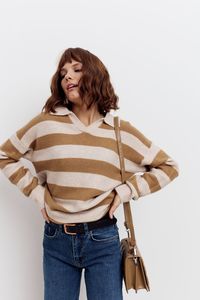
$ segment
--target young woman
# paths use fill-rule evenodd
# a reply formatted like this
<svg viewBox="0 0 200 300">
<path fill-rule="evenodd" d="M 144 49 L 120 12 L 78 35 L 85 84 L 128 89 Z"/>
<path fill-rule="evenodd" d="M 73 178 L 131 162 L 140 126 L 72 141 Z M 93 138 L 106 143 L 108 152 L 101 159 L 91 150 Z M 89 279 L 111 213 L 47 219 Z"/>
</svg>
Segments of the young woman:
<svg viewBox="0 0 200 300">
<path fill-rule="evenodd" d="M 120 164 L 114 127 L 114 117 L 109 111 L 120 109 L 117 105 L 118 99 L 111 84 L 108 71 L 100 59 L 90 52 L 81 48 L 67 48 L 61 57 L 51 83 L 51 95 L 41 111 L 0 146 L 0 168 L 10 181 L 14 184 L 27 196 L 35 200 L 45 220 L 44 227 L 43 249 L 44 295 L 45 300 L 74 300 L 79 298 L 81 274 L 83 268 L 88 300 L 122 300 L 122 279 L 121 264 L 122 260 L 117 220 L 113 214 L 119 205 L 124 202 L 134 200 L 159 190 L 169 183 L 179 175 L 178 164 L 166 153 L 140 132 L 132 123 L 120 119 L 120 127 L 123 150 L 125 161 L 125 183 L 121 183 Z M 33 176 L 28 168 L 25 168 L 20 160 L 21 157 L 28 159 L 33 163 L 37 176 Z"/>
</svg>

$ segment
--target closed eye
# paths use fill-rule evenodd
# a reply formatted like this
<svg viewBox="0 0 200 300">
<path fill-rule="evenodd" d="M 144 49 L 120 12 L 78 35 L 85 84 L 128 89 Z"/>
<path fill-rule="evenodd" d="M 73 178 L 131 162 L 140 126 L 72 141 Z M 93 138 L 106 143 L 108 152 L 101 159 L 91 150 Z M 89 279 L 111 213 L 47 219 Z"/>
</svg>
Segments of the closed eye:
<svg viewBox="0 0 200 300">
<path fill-rule="evenodd" d="M 83 70 L 81 69 L 78 69 L 73 71 L 77 72 L 81 72 Z M 67 74 L 62 73 L 60 74 L 61 78 L 62 78 Z"/>
</svg>

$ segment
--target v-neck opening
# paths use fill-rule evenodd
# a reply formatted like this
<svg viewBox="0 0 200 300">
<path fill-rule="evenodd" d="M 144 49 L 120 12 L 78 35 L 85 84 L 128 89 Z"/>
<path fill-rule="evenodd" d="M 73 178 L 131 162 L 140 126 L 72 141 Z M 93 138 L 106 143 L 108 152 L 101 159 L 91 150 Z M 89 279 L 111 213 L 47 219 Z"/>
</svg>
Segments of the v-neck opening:
<svg viewBox="0 0 200 300">
<path fill-rule="evenodd" d="M 99 127 L 102 123 L 104 119 L 104 117 L 103 117 L 99 119 L 98 119 L 90 124 L 91 125 L 86 125 L 83 123 L 82 122 L 76 115 L 76 114 L 72 112 L 73 113 L 69 114 L 70 119 L 74 125 L 75 125 L 82 131 L 89 132 L 89 131 L 94 129 L 95 128 Z"/>
</svg>

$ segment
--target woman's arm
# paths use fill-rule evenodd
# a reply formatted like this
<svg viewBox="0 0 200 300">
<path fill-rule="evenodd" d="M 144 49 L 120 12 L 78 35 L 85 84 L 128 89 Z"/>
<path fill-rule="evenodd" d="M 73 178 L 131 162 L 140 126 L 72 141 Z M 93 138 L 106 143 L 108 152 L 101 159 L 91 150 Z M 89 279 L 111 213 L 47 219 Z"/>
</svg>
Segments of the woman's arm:
<svg viewBox="0 0 200 300">
<path fill-rule="evenodd" d="M 146 171 L 142 171 L 142 174 L 137 174 L 137 172 L 126 179 L 124 184 L 122 184 L 115 188 L 120 197 L 122 202 L 128 202 L 132 197 L 135 201 L 140 197 L 153 193 L 161 189 L 175 179 L 179 174 L 179 168 L 177 162 L 172 158 L 162 149 L 156 145 L 137 129 L 129 122 L 125 121 L 126 125 L 124 130 L 121 130 L 121 134 L 123 146 L 124 150 L 126 147 L 126 157 L 135 164 L 138 164 L 138 167 Z"/>
<path fill-rule="evenodd" d="M 24 126 L 18 130 L 0 146 L 0 168 L 4 175 L 9 179 L 11 183 L 17 186 L 25 196 L 32 198 L 36 202 L 40 209 L 44 208 L 44 199 L 45 187 L 40 184 L 38 177 L 34 176 L 28 168 L 24 166 L 20 160 L 20 158 L 27 156 L 28 151 L 32 150 L 33 141 L 35 140 L 36 136 L 37 123 L 38 123 L 40 118 L 40 114 L 31 120 Z"/>
</svg>

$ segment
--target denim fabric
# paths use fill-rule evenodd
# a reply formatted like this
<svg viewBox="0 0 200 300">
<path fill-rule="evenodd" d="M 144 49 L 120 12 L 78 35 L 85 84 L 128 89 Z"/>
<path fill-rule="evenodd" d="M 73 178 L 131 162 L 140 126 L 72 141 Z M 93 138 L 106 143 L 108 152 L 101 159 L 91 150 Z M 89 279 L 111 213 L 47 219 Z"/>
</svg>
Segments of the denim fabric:
<svg viewBox="0 0 200 300">
<path fill-rule="evenodd" d="M 45 221 L 43 239 L 43 265 L 44 287 L 44 300 L 78 300 L 80 292 L 80 285 L 82 270 L 84 268 L 84 275 L 87 297 L 88 300 L 123 300 L 122 289 L 122 257 L 120 245 L 119 229 L 116 223 L 114 224 L 91 230 L 88 229 L 87 223 L 84 223 L 85 233 L 79 233 L 75 235 L 70 235 L 62 232 L 61 225 L 55 227 L 53 222 L 49 223 Z"/>
</svg>

